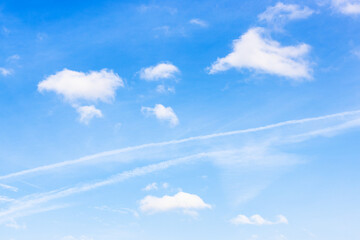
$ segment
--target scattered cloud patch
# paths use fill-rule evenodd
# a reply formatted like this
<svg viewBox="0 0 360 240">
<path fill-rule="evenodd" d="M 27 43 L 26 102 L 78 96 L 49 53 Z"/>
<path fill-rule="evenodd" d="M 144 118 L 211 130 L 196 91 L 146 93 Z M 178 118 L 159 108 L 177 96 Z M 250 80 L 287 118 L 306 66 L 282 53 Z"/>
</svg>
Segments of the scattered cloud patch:
<svg viewBox="0 0 360 240">
<path fill-rule="evenodd" d="M 82 106 L 76 107 L 76 109 L 80 116 L 79 120 L 80 122 L 85 124 L 89 124 L 90 120 L 95 117 L 100 118 L 104 117 L 103 116 L 102 112 L 93 105 L 89 105 L 91 106 Z"/>
<path fill-rule="evenodd" d="M 158 188 L 157 183 L 155 182 L 150 184 L 149 184 L 142 190 L 146 191 L 157 190 Z"/>
<path fill-rule="evenodd" d="M 11 202 L 15 200 L 13 199 L 12 199 L 6 196 L 1 196 L 0 194 L 0 202 Z"/>
<path fill-rule="evenodd" d="M 140 201 L 140 210 L 144 212 L 151 213 L 163 212 L 175 210 L 181 210 L 186 211 L 183 213 L 189 213 L 189 211 L 193 211 L 190 213 L 194 213 L 194 211 L 204 209 L 211 209 L 211 205 L 205 203 L 200 197 L 196 195 L 183 192 L 179 192 L 173 196 L 164 195 L 163 197 L 147 196 Z"/>
<path fill-rule="evenodd" d="M 0 67 L 0 74 L 3 76 L 7 76 L 12 74 L 14 72 L 10 69 L 4 68 L 5 67 Z"/>
<path fill-rule="evenodd" d="M 38 84 L 38 92 L 51 91 L 63 96 L 66 101 L 73 102 L 80 100 L 109 102 L 113 100 L 115 96 L 115 92 L 118 87 L 123 87 L 124 85 L 123 80 L 119 76 L 111 70 L 103 69 L 99 71 L 91 71 L 87 73 L 63 69 L 63 70 L 53 75 L 51 75 Z"/>
<path fill-rule="evenodd" d="M 267 220 L 260 216 L 260 215 L 257 214 L 250 217 L 248 217 L 244 215 L 239 215 L 229 221 L 233 224 L 236 225 L 248 224 L 253 225 L 268 225 L 283 224 L 287 224 L 288 222 L 287 218 L 286 217 L 282 215 L 278 215 L 276 221 L 271 221 Z"/>
<path fill-rule="evenodd" d="M 1 184 L 0 182 L 0 188 L 1 188 L 15 192 L 19 191 L 18 190 L 18 188 L 5 184 Z"/>
<path fill-rule="evenodd" d="M 175 88 L 173 87 L 166 87 L 165 85 L 161 84 L 156 87 L 156 92 L 163 94 L 168 93 L 175 93 Z"/>
<path fill-rule="evenodd" d="M 273 24 L 277 25 L 281 25 L 287 22 L 292 20 L 303 19 L 307 18 L 313 14 L 314 12 L 313 10 L 305 6 L 303 7 L 300 6 L 295 4 L 285 4 L 281 2 L 279 2 L 274 6 L 269 7 L 265 10 L 266 11 L 257 16 L 261 22 L 262 21 Z"/>
<path fill-rule="evenodd" d="M 93 238 L 85 236 L 84 235 L 79 237 L 75 237 L 70 235 L 68 236 L 64 236 L 66 237 L 61 238 L 61 240 L 93 240 Z"/>
<path fill-rule="evenodd" d="M 192 19 L 189 21 L 190 24 L 197 25 L 201 27 L 206 27 L 208 26 L 207 22 L 206 22 L 203 20 L 196 18 Z"/>
<path fill-rule="evenodd" d="M 175 126 L 179 124 L 179 121 L 177 116 L 171 107 L 166 107 L 161 104 L 156 104 L 154 108 L 148 107 L 142 107 L 141 110 L 145 115 L 152 115 L 156 117 L 158 119 L 162 121 L 166 121 L 169 122 L 170 126 Z"/>
<path fill-rule="evenodd" d="M 337 11 L 343 14 L 348 15 L 356 15 L 360 14 L 360 1 L 358 0 L 332 0 L 331 3 L 332 7 Z"/>
<path fill-rule="evenodd" d="M 180 72 L 178 68 L 174 65 L 170 63 L 160 63 L 155 66 L 151 66 L 140 70 L 140 78 L 149 81 L 156 81 L 161 79 L 165 79 L 174 78 L 176 74 Z"/>
<path fill-rule="evenodd" d="M 305 56 L 310 52 L 310 46 L 304 43 L 294 46 L 283 46 L 278 42 L 265 35 L 265 30 L 262 28 L 251 28 L 238 39 L 233 42 L 233 52 L 222 58 L 218 58 L 209 69 L 209 73 L 213 74 L 233 68 L 240 70 L 245 68 L 261 72 L 285 77 L 298 80 L 311 78 L 311 70 L 308 63 L 305 59 Z"/>
<path fill-rule="evenodd" d="M 6 59 L 7 62 L 11 62 L 16 61 L 20 59 L 20 56 L 16 54 L 15 54 L 11 56 Z"/>
</svg>

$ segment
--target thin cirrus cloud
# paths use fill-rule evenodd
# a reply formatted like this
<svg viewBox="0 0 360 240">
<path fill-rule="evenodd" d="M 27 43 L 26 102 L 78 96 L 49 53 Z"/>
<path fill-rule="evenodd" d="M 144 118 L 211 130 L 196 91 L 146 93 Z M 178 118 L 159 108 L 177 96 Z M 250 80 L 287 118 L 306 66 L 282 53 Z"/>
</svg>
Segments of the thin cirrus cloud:
<svg viewBox="0 0 360 240">
<path fill-rule="evenodd" d="M 180 70 L 174 65 L 170 63 L 159 63 L 159 64 L 145 68 L 141 69 L 140 72 L 140 78 L 149 81 L 157 81 L 163 79 L 168 79 L 175 78 L 176 74 L 180 73 Z"/>
<path fill-rule="evenodd" d="M 285 4 L 281 2 L 279 2 L 274 6 L 269 7 L 264 11 L 266 12 L 261 13 L 258 17 L 260 21 L 264 21 L 273 24 L 284 24 L 284 23 L 292 20 L 303 19 L 307 18 L 314 13 L 314 11 L 306 6 L 302 7 L 296 4 Z"/>
<path fill-rule="evenodd" d="M 164 195 L 163 197 L 147 196 L 140 201 L 140 210 L 144 212 L 150 213 L 154 213 L 170 211 L 177 210 L 183 210 L 184 213 L 194 213 L 193 211 L 204 209 L 211 209 L 211 205 L 206 203 L 197 195 L 183 192 L 179 192 L 173 196 Z"/>
<path fill-rule="evenodd" d="M 51 91 L 63 96 L 65 101 L 71 103 L 74 108 L 76 109 L 80 116 L 80 122 L 88 124 L 91 119 L 95 117 L 102 117 L 101 111 L 92 105 L 79 106 L 77 102 L 95 102 L 100 101 L 109 103 L 115 99 L 115 92 L 118 87 L 124 87 L 123 81 L 119 76 L 111 70 L 103 69 L 99 71 L 91 71 L 87 73 L 75 71 L 67 69 L 65 69 L 49 76 L 38 84 L 38 92 Z"/>
<path fill-rule="evenodd" d="M 208 26 L 207 22 L 206 22 L 203 20 L 196 18 L 192 19 L 189 21 L 190 24 L 197 25 L 201 27 L 206 27 Z"/>
<path fill-rule="evenodd" d="M 12 70 L 2 67 L 0 67 L 0 74 L 3 76 L 7 76 L 12 74 L 13 73 Z"/>
<path fill-rule="evenodd" d="M 238 39 L 233 42 L 233 51 L 225 57 L 217 59 L 208 69 L 210 74 L 214 74 L 222 71 L 226 71 L 232 68 L 239 69 L 237 70 L 247 69 L 254 70 L 259 72 L 281 76 L 294 80 L 311 79 L 311 69 L 305 58 L 310 50 L 310 46 L 304 43 L 293 46 L 283 46 L 278 42 L 265 35 L 265 29 L 258 27 L 250 29 Z"/>
<path fill-rule="evenodd" d="M 265 219 L 261 216 L 257 214 L 254 215 L 250 217 L 249 217 L 246 216 L 241 214 L 230 220 L 231 223 L 235 225 L 241 225 L 245 224 L 254 225 L 266 225 L 283 224 L 287 224 L 288 222 L 287 218 L 286 217 L 282 215 L 278 215 L 276 220 L 274 221 L 270 221 Z"/>
<path fill-rule="evenodd" d="M 358 0 L 332 0 L 331 3 L 332 7 L 337 11 L 343 14 L 348 15 L 356 15 L 360 14 L 360 1 Z"/>
<path fill-rule="evenodd" d="M 148 107 L 142 107 L 141 109 L 142 113 L 148 116 L 154 116 L 161 121 L 165 121 L 167 122 L 173 127 L 179 124 L 179 121 L 177 116 L 171 107 L 166 107 L 161 104 L 156 104 L 154 108 Z"/>
</svg>

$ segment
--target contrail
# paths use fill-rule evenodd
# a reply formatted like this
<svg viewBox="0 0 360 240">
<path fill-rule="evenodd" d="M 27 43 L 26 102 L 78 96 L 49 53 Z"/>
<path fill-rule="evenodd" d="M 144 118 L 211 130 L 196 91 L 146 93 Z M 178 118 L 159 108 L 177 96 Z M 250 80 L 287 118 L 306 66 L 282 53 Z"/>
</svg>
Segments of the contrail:
<svg viewBox="0 0 360 240">
<path fill-rule="evenodd" d="M 169 145 L 173 145 L 192 141 L 209 139 L 214 138 L 233 135 L 262 131 L 266 130 L 285 126 L 290 125 L 300 124 L 308 122 L 323 120 L 333 118 L 341 117 L 358 114 L 360 113 L 360 110 L 353 111 L 349 111 L 333 114 L 310 118 L 306 118 L 302 119 L 285 121 L 260 127 L 238 130 L 199 136 L 190 137 L 177 140 L 173 140 L 161 142 L 144 144 L 140 145 L 122 148 L 109 151 L 106 151 L 82 157 L 77 159 L 65 161 L 53 164 L 41 166 L 1 176 L 0 175 L 0 180 L 7 179 L 32 173 L 44 171 L 68 166 L 85 162 L 95 159 L 115 155 L 121 153 L 133 151 L 151 147 L 157 147 Z"/>
<path fill-rule="evenodd" d="M 27 196 L 23 197 L 22 200 L 16 200 L 15 204 L 7 209 L 0 212 L 0 223 L 17 216 L 18 212 L 25 212 L 29 209 L 34 209 L 36 206 L 49 201 L 66 197 L 75 194 L 92 190 L 101 187 L 113 184 L 124 181 L 128 179 L 152 173 L 158 171 L 164 170 L 173 166 L 189 162 L 193 160 L 211 156 L 214 154 L 218 154 L 227 151 L 219 151 L 217 152 L 209 152 L 196 154 L 180 158 L 165 161 L 158 163 L 148 165 L 143 167 L 139 167 L 132 170 L 126 171 L 112 176 L 107 179 L 103 180 L 97 182 L 69 188 L 64 190 L 57 190 L 38 195 L 34 195 L 37 197 Z"/>
<path fill-rule="evenodd" d="M 11 191 L 16 192 L 18 191 L 18 188 L 4 184 L 0 183 L 0 187 Z"/>
</svg>

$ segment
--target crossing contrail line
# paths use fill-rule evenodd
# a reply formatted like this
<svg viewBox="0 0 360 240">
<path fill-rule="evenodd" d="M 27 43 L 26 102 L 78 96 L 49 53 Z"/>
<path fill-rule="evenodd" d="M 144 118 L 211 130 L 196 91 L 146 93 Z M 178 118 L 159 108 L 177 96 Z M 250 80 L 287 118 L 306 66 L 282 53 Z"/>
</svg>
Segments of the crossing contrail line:
<svg viewBox="0 0 360 240">
<path fill-rule="evenodd" d="M 290 120 L 273 124 L 252 128 L 245 129 L 211 134 L 191 137 L 175 140 L 166 141 L 162 142 L 150 143 L 111 150 L 85 156 L 80 158 L 47 165 L 41 166 L 12 173 L 6 175 L 0 176 L 0 180 L 8 179 L 29 174 L 39 172 L 50 170 L 67 166 L 73 165 L 90 161 L 98 158 L 110 156 L 126 152 L 134 151 L 147 148 L 154 147 L 159 147 L 169 145 L 173 145 L 193 141 L 199 140 L 203 140 L 220 137 L 242 134 L 247 133 L 257 132 L 280 127 L 291 125 L 300 124 L 308 122 L 317 121 L 334 118 L 347 116 L 352 115 L 360 114 L 360 110 L 356 110 L 354 111 L 347 111 L 339 113 L 321 116 L 317 117 L 307 118 L 295 120 Z"/>
</svg>

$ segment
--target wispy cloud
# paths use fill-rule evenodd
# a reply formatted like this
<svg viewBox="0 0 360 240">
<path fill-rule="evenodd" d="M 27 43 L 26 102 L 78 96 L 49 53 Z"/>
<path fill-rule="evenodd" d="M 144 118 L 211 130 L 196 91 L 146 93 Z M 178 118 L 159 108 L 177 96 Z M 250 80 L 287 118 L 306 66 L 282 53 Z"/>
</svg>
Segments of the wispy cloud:
<svg viewBox="0 0 360 240">
<path fill-rule="evenodd" d="M 205 21 L 198 18 L 193 18 L 195 19 L 191 19 L 189 22 L 189 23 L 200 26 L 201 27 L 207 27 L 208 25 L 209 24 Z"/>
<path fill-rule="evenodd" d="M 316 117 L 285 121 L 260 127 L 251 128 L 239 130 L 223 132 L 206 135 L 197 136 L 180 139 L 154 143 L 150 143 L 129 147 L 122 148 L 109 151 L 102 152 L 86 156 L 76 159 L 38 167 L 4 175 L 0 176 L 0 180 L 8 179 L 29 174 L 47 171 L 55 169 L 91 161 L 95 159 L 116 155 L 121 153 L 135 151 L 147 148 L 155 147 L 159 147 L 184 143 L 194 141 L 204 140 L 209 139 L 234 135 L 250 133 L 263 131 L 286 126 L 301 124 L 318 121 L 336 118 L 341 118 L 355 115 L 360 114 L 360 110 L 356 110 L 354 111 L 349 111 L 333 114 Z"/>
<path fill-rule="evenodd" d="M 360 1 L 358 0 L 331 0 L 332 7 L 337 11 L 343 14 L 348 15 L 356 15 L 360 14 Z"/>
<path fill-rule="evenodd" d="M 141 167 L 136 168 L 132 170 L 123 172 L 110 177 L 104 180 L 93 183 L 86 184 L 79 186 L 73 187 L 66 189 L 62 189 L 44 193 L 26 196 L 10 205 L 10 207 L 6 209 L 2 209 L 0 212 L 0 223 L 3 223 L 15 218 L 33 214 L 34 210 L 37 214 L 37 210 L 40 205 L 48 202 L 52 200 L 58 199 L 70 196 L 78 193 L 85 192 L 109 185 L 121 182 L 131 178 L 141 176 L 152 173 L 158 171 L 164 170 L 177 165 L 187 163 L 197 159 L 199 159 L 210 156 L 214 153 L 200 153 L 193 155 L 189 156 L 166 161 Z M 33 211 L 28 211 L 31 209 Z"/>
<path fill-rule="evenodd" d="M 273 25 L 280 26 L 284 25 L 286 22 L 294 20 L 303 19 L 307 18 L 313 14 L 314 12 L 313 10 L 305 6 L 303 7 L 296 4 L 285 4 L 281 2 L 279 2 L 275 5 L 267 8 L 265 12 L 261 13 L 258 17 L 260 21 L 264 21 Z"/>
<path fill-rule="evenodd" d="M 18 190 L 18 188 L 5 184 L 0 183 L 0 187 L 4 189 L 11 190 L 9 191 L 17 192 Z"/>
<path fill-rule="evenodd" d="M 256 225 L 266 225 L 283 224 L 287 224 L 288 222 L 287 218 L 286 217 L 282 215 L 278 215 L 277 218 L 278 219 L 274 221 L 270 221 L 265 219 L 261 216 L 257 214 L 254 215 L 250 217 L 249 217 L 246 216 L 241 214 L 230 220 L 231 223 L 235 225 L 245 224 Z"/>
</svg>

